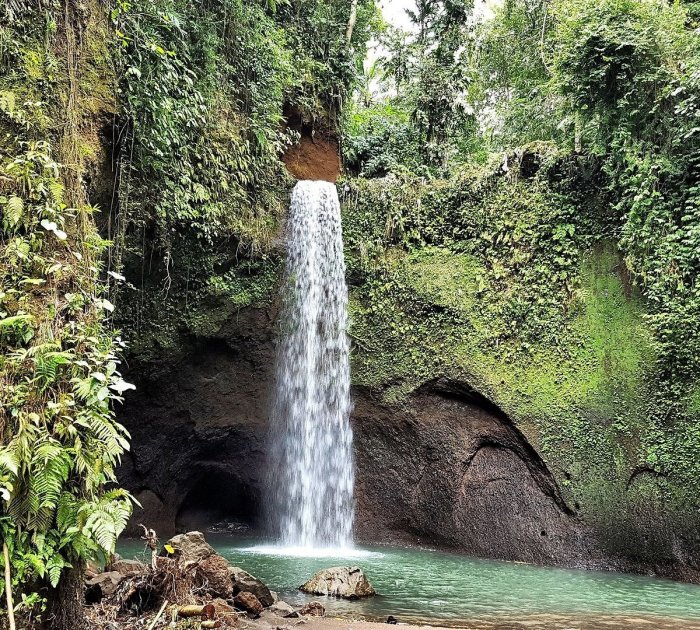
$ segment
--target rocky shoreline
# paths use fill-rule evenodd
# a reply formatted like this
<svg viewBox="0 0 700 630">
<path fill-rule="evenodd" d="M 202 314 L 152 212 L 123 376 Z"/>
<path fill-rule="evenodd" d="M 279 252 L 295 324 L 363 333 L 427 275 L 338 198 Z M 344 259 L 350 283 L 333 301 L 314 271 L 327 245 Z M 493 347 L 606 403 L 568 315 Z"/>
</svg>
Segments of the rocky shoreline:
<svg viewBox="0 0 700 630">
<path fill-rule="evenodd" d="M 153 555 L 150 564 L 115 556 L 104 568 L 90 567 L 86 573 L 85 586 L 85 601 L 93 628 L 117 630 L 135 628 L 237 628 L 248 622 L 263 618 L 287 625 L 305 623 L 309 617 L 324 617 L 326 608 L 319 602 L 313 601 L 296 608 L 283 601 L 261 581 L 240 567 L 232 566 L 207 543 L 202 532 L 194 531 L 174 536 L 160 548 L 155 533 L 144 528 L 144 542 Z M 375 592 L 360 567 L 334 567 L 320 571 L 299 587 L 308 594 L 354 599 L 374 596 Z"/>
</svg>

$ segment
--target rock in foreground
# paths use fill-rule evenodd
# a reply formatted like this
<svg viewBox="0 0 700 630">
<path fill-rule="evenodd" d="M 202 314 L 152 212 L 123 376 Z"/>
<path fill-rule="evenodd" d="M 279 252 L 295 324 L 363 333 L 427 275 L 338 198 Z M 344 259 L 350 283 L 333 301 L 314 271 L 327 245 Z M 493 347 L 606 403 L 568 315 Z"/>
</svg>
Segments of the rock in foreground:
<svg viewBox="0 0 700 630">
<path fill-rule="evenodd" d="M 256 597 L 264 607 L 269 607 L 275 602 L 274 598 L 268 587 L 261 581 L 239 567 L 230 567 L 229 570 L 231 578 L 233 582 L 233 593 L 235 595 L 241 592 L 249 592 L 256 596 Z"/>
<path fill-rule="evenodd" d="M 215 550 L 206 541 L 203 534 L 197 531 L 192 531 L 186 533 L 177 535 L 167 541 L 166 545 L 172 547 L 175 551 L 174 557 L 180 561 L 184 565 L 198 563 L 203 561 L 211 556 L 215 555 Z M 170 556 L 165 548 L 161 552 L 160 556 Z"/>
<path fill-rule="evenodd" d="M 348 599 L 357 599 L 375 595 L 376 591 L 370 584 L 362 570 L 358 567 L 333 567 L 318 572 L 308 581 L 300 587 L 301 591 L 311 594 L 333 596 Z"/>
<path fill-rule="evenodd" d="M 263 606 L 256 596 L 249 592 L 241 592 L 234 597 L 235 606 L 239 609 L 247 613 L 253 618 L 257 618 L 262 613 L 264 608 Z"/>
</svg>

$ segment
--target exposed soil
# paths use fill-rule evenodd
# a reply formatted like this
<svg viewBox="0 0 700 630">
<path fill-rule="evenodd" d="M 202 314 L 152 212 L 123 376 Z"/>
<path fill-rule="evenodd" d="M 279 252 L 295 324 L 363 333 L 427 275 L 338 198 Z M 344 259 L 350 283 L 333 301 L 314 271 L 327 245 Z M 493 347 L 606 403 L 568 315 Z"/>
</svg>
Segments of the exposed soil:
<svg viewBox="0 0 700 630">
<path fill-rule="evenodd" d="M 298 133 L 300 137 L 299 142 L 287 150 L 282 159 L 291 175 L 298 180 L 322 180 L 335 183 L 340 175 L 341 167 L 339 152 L 339 145 L 337 137 L 326 122 L 314 122 L 306 120 L 299 112 L 293 109 L 287 109 L 285 113 L 286 127 Z"/>
<path fill-rule="evenodd" d="M 338 154 L 339 148 L 336 140 L 320 132 L 313 137 L 302 136 L 298 144 L 292 147 L 285 153 L 283 160 L 288 170 L 292 176 L 299 180 L 323 180 L 335 183 L 340 174 L 340 159 Z"/>
</svg>

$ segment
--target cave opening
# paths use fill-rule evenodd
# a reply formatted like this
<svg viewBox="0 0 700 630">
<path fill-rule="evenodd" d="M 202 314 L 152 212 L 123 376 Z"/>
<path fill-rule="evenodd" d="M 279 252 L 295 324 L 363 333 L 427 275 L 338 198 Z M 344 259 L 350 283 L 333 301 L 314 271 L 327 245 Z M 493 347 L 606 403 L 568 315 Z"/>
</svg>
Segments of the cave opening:
<svg viewBox="0 0 700 630">
<path fill-rule="evenodd" d="M 203 470 L 185 496 L 176 515 L 176 527 L 178 531 L 205 530 L 213 529 L 230 532 L 243 532 L 257 529 L 261 523 L 261 511 L 259 494 L 252 488 L 233 473 L 225 470 Z"/>
</svg>

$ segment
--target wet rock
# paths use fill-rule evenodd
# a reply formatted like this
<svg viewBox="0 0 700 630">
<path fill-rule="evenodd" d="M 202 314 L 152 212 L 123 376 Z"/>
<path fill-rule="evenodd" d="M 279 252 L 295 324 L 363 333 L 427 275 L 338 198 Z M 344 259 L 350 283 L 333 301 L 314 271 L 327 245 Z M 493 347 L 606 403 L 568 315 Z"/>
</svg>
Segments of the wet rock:
<svg viewBox="0 0 700 630">
<path fill-rule="evenodd" d="M 375 595 L 375 591 L 359 567 L 333 567 L 318 572 L 299 589 L 304 592 L 312 594 L 333 596 L 348 599 L 357 599 Z"/>
<path fill-rule="evenodd" d="M 230 567 L 229 570 L 231 579 L 233 583 L 233 593 L 248 592 L 256 596 L 256 597 L 264 607 L 268 607 L 275 603 L 275 598 L 269 588 L 261 581 L 239 567 Z"/>
<path fill-rule="evenodd" d="M 89 603 L 96 603 L 114 594 L 118 586 L 125 576 L 118 572 L 114 571 L 108 571 L 97 575 L 85 581 L 86 587 L 85 599 Z"/>
<path fill-rule="evenodd" d="M 237 594 L 233 600 L 236 607 L 240 610 L 244 611 L 254 618 L 257 618 L 263 612 L 264 608 L 263 606 L 256 596 L 249 592 L 244 591 Z"/>
<path fill-rule="evenodd" d="M 175 549 L 174 557 L 178 558 L 182 564 L 188 564 L 200 562 L 215 554 L 215 550 L 206 541 L 203 534 L 197 531 L 194 531 L 183 534 L 178 534 L 165 543 Z M 164 548 L 160 555 L 164 556 L 169 555 Z"/>
<path fill-rule="evenodd" d="M 272 604 L 269 609 L 272 613 L 278 616 L 285 617 L 290 617 L 296 614 L 296 612 L 292 606 L 287 603 L 283 601 L 279 601 Z"/>
<path fill-rule="evenodd" d="M 395 625 L 399 624 L 398 623 L 397 619 L 393 616 L 389 615 L 387 619 L 387 624 Z"/>
<path fill-rule="evenodd" d="M 305 615 L 312 616 L 321 617 L 325 616 L 325 608 L 318 602 L 310 602 L 301 607 L 297 612 L 301 615 Z"/>
</svg>

